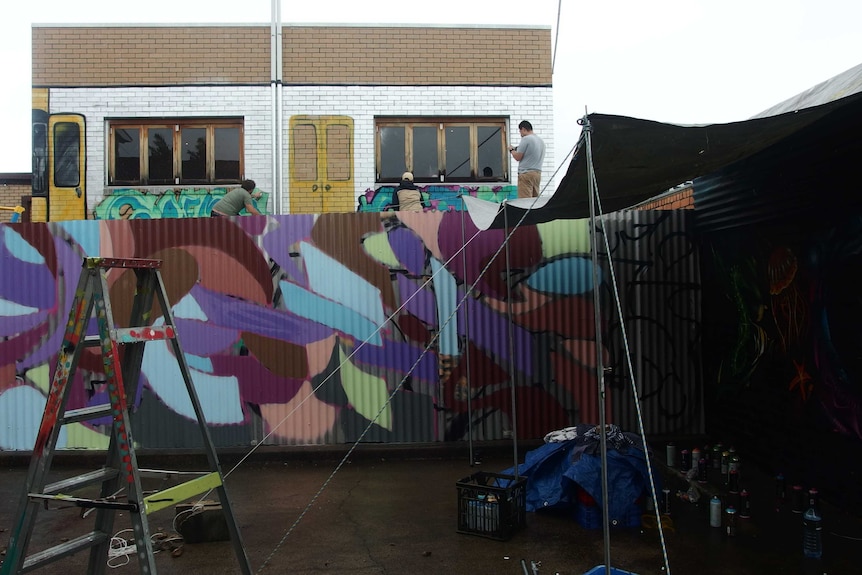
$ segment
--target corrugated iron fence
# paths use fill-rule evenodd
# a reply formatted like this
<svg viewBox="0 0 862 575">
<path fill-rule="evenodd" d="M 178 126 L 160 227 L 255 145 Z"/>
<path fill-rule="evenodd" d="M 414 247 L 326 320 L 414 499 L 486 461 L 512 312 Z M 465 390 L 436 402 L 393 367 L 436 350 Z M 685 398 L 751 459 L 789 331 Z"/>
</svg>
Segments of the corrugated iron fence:
<svg viewBox="0 0 862 575">
<path fill-rule="evenodd" d="M 512 433 L 513 383 L 518 437 L 533 438 L 579 422 L 597 422 L 596 352 L 592 300 L 596 292 L 602 297 L 611 412 L 608 420 L 631 430 L 637 429 L 620 328 L 626 325 L 646 433 L 701 432 L 698 262 L 687 229 L 687 215 L 675 212 L 628 212 L 610 215 L 604 220 L 625 322 L 619 321 L 606 251 L 600 249 L 601 286 L 594 290 L 587 220 L 558 221 L 515 229 L 506 255 L 504 230 L 478 231 L 464 212 L 376 213 L 78 222 L 0 225 L 0 449 L 29 451 L 32 447 L 83 256 L 160 258 L 179 334 L 216 445 L 341 443 L 354 441 L 409 442 L 504 438 Z M 154 341 L 146 347 L 133 430 L 134 441 L 146 448 L 193 447 L 194 419 L 168 346 Z M 89 348 L 82 356 L 69 409 L 100 402 L 104 389 L 99 357 Z M 106 448 L 108 426 L 75 424 L 64 427 L 60 448 Z M 127 270 L 112 270 L 111 297 L 118 325 L 127 317 L 135 283 Z"/>
</svg>

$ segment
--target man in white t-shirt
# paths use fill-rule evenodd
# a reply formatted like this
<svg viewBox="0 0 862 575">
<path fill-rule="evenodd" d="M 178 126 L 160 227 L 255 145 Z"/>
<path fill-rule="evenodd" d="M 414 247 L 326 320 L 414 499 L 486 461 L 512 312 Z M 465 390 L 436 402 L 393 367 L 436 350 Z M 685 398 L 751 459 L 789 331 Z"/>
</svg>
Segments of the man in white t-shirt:
<svg viewBox="0 0 862 575">
<path fill-rule="evenodd" d="M 519 129 L 521 140 L 518 146 L 511 146 L 509 150 L 515 160 L 519 162 L 518 171 L 518 198 L 538 197 L 540 193 L 541 170 L 545 152 L 545 145 L 541 138 L 534 134 L 532 124 L 525 120 L 520 122 Z"/>
</svg>

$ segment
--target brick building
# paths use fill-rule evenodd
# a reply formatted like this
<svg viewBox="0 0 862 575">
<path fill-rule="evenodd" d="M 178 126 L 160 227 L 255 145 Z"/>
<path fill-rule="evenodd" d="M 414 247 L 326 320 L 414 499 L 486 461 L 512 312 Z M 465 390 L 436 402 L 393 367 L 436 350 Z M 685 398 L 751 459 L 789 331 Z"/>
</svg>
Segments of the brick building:
<svg viewBox="0 0 862 575">
<path fill-rule="evenodd" d="M 0 222 L 11 222 L 15 207 L 24 207 L 27 202 L 21 200 L 26 198 L 30 195 L 31 187 L 31 179 L 30 174 L 22 173 L 5 173 L 0 175 Z"/>
<path fill-rule="evenodd" d="M 147 217 L 167 217 L 167 201 L 173 215 L 204 215 L 211 197 L 250 177 L 266 193 L 268 213 L 354 212 L 359 197 L 370 189 L 397 182 L 403 170 L 413 170 L 418 185 L 511 186 L 517 182 L 517 167 L 505 150 L 510 142 L 518 143 L 518 121 L 529 118 L 546 142 L 545 174 L 553 173 L 554 154 L 550 27 L 296 25 L 282 27 L 282 48 L 277 51 L 268 25 L 34 25 L 33 34 L 34 158 L 44 157 L 44 170 L 34 170 L 34 197 L 48 197 L 47 219 L 78 219 L 84 217 L 128 217 L 137 210 L 152 211 Z M 80 146 L 65 153 L 68 168 L 77 154 L 80 174 L 57 172 L 64 163 L 46 150 L 63 141 L 63 135 Z"/>
</svg>

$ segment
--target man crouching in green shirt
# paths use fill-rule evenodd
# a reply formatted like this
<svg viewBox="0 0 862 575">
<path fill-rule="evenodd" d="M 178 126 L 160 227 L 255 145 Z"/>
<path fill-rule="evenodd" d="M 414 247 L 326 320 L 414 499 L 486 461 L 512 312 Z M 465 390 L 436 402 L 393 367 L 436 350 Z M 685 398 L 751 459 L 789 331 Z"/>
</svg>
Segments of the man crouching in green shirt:
<svg viewBox="0 0 862 575">
<path fill-rule="evenodd" d="M 256 185 L 255 181 L 251 180 L 244 180 L 239 188 L 236 188 L 228 192 L 217 202 L 213 206 L 211 212 L 211 216 L 216 217 L 239 215 L 244 207 L 250 215 L 261 215 L 261 213 L 254 204 L 253 199 L 260 199 L 262 192 L 254 192 Z"/>
</svg>

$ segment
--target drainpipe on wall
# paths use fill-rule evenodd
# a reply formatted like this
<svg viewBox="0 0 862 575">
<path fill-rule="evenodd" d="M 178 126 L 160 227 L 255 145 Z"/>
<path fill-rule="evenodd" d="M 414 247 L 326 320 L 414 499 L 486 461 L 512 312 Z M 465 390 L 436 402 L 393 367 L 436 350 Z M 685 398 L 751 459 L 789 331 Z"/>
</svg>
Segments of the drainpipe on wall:
<svg viewBox="0 0 862 575">
<path fill-rule="evenodd" d="M 271 33 L 271 95 L 272 117 L 272 152 L 273 214 L 281 214 L 284 190 L 282 172 L 283 168 L 282 95 L 282 36 L 280 0 L 272 0 Z"/>
</svg>

